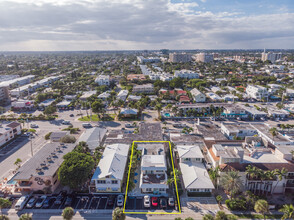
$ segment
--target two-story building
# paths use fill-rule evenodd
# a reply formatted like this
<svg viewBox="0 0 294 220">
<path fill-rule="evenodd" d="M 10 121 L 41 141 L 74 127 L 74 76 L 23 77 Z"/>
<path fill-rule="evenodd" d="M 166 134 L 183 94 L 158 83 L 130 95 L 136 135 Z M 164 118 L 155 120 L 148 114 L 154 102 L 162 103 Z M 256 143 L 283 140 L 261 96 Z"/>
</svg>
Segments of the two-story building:
<svg viewBox="0 0 294 220">
<path fill-rule="evenodd" d="M 130 145 L 126 144 L 112 144 L 106 146 L 102 156 L 91 180 L 90 186 L 89 187 L 89 191 L 93 193 L 108 192 L 121 192 L 122 183 L 124 176 L 128 155 Z"/>
<path fill-rule="evenodd" d="M 13 122 L 5 125 L 3 123 L 0 127 L 0 147 L 8 142 L 18 135 L 22 134 L 21 133 L 21 124 L 17 122 Z"/>
</svg>

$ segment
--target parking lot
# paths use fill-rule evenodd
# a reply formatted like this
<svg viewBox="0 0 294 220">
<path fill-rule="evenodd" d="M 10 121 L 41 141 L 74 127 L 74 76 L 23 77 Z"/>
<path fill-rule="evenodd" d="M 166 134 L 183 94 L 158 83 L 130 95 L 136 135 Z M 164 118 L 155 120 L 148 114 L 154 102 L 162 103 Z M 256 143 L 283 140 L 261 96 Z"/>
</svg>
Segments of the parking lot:
<svg viewBox="0 0 294 220">
<path fill-rule="evenodd" d="M 0 156 L 6 155 L 6 154 L 14 149 L 19 146 L 22 146 L 28 142 L 29 142 L 29 138 L 26 136 L 20 136 L 16 138 L 2 148 L 1 148 L 0 152 Z M 22 145 L 19 144 L 23 143 L 22 144 Z"/>
<path fill-rule="evenodd" d="M 75 209 L 80 210 L 112 210 L 117 207 L 117 195 L 101 194 L 99 195 L 71 195 L 72 201 L 70 206 Z M 155 211 L 156 209 L 160 209 L 159 204 L 157 208 L 152 206 L 149 208 L 144 207 L 143 197 L 128 197 L 126 205 L 126 210 L 146 210 Z M 58 195 L 48 196 L 50 199 L 50 205 L 45 208 L 42 206 L 41 208 L 37 208 L 35 203 L 31 209 L 62 209 L 69 205 L 65 205 L 66 200 L 68 196 L 65 195 L 62 199 L 60 204 L 55 204 L 56 199 Z M 176 208 L 168 206 L 162 209 L 169 211 L 172 211 Z M 18 200 L 16 198 L 13 202 L 12 209 Z M 26 205 L 29 200 L 25 203 L 24 209 L 30 209 Z M 33 197 L 39 197 L 38 195 Z M 32 198 L 33 196 L 29 197 Z"/>
</svg>

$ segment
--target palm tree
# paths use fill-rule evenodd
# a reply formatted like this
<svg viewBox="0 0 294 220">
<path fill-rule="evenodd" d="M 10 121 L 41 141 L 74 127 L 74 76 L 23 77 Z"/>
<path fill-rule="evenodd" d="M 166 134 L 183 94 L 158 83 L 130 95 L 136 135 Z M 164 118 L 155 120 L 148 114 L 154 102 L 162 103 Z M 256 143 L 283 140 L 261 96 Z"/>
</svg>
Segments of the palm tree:
<svg viewBox="0 0 294 220">
<path fill-rule="evenodd" d="M 156 104 L 155 108 L 158 112 L 158 117 L 160 117 L 160 112 L 162 109 L 162 105 L 158 103 L 159 104 Z"/>
<path fill-rule="evenodd" d="M 217 195 L 219 196 L 216 196 L 216 199 L 219 205 L 220 207 L 221 205 L 222 200 L 223 202 L 223 197 L 221 195 Z"/>
<path fill-rule="evenodd" d="M 278 134 L 277 128 L 273 127 L 268 131 L 271 133 L 272 137 L 272 141 L 274 141 L 274 136 L 275 138 Z"/>
<path fill-rule="evenodd" d="M 267 201 L 265 200 L 260 200 L 262 199 L 258 200 L 257 200 L 254 206 L 254 210 L 258 213 L 261 213 L 263 215 L 264 219 L 265 220 L 266 218 L 265 219 L 265 215 L 269 210 L 269 206 Z"/>
<path fill-rule="evenodd" d="M 73 217 L 75 213 L 72 207 L 67 207 L 63 209 L 62 215 L 63 219 L 67 220 L 71 220 Z"/>
<path fill-rule="evenodd" d="M 287 175 L 288 171 L 288 170 L 283 167 L 281 170 L 277 169 L 275 171 L 275 175 L 277 176 L 278 180 L 273 190 L 273 192 L 274 192 L 279 182 L 283 180 L 283 178 Z"/>
<path fill-rule="evenodd" d="M 18 170 L 20 167 L 20 163 L 23 161 L 19 158 L 18 157 L 14 163 L 15 166 L 16 164 Z"/>
<path fill-rule="evenodd" d="M 240 191 L 242 184 L 241 180 L 241 176 L 239 176 L 239 173 L 235 171 L 232 171 L 228 172 L 221 177 L 221 184 L 224 189 L 233 197 L 238 191 Z"/>
<path fill-rule="evenodd" d="M 219 166 L 216 167 L 209 170 L 209 175 L 215 187 L 218 188 L 218 178 L 220 177 L 219 172 L 220 169 Z"/>
<path fill-rule="evenodd" d="M 1 218 L 4 218 L 4 216 L 2 212 L 3 207 L 4 208 L 7 208 L 11 206 L 11 203 L 8 199 L 0 198 L 0 210 Z"/>
<path fill-rule="evenodd" d="M 33 219 L 31 214 L 27 213 L 25 213 L 21 215 L 19 219 L 20 220 L 32 220 Z"/>
<path fill-rule="evenodd" d="M 215 220 L 226 220 L 227 218 L 227 216 L 225 212 L 223 211 L 219 211 L 216 213 Z"/>
<path fill-rule="evenodd" d="M 123 209 L 122 209 L 118 207 L 114 209 L 112 216 L 112 220 L 125 220 L 126 217 L 124 213 L 123 214 Z"/>
<path fill-rule="evenodd" d="M 179 178 L 180 174 L 181 176 L 181 172 L 177 169 L 175 167 L 174 171 L 175 172 L 171 171 L 170 175 L 175 177 L 175 178 L 178 183 L 180 179 Z"/>
<path fill-rule="evenodd" d="M 282 220 L 289 219 L 294 219 L 294 209 L 293 204 L 286 204 L 282 206 L 284 207 L 279 210 L 279 211 L 284 213 L 283 217 L 282 215 Z"/>
</svg>

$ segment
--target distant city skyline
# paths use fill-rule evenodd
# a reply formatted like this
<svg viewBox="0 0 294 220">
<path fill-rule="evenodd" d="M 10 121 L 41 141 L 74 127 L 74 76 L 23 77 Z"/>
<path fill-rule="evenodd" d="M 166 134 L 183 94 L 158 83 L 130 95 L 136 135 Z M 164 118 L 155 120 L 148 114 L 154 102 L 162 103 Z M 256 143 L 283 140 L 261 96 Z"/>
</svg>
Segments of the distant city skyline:
<svg viewBox="0 0 294 220">
<path fill-rule="evenodd" d="M 244 1 L 230 0 L 116 0 L 109 1 L 103 0 L 14 0 L 5 0 L 0 2 L 0 51 L 57 51 L 102 50 L 156 50 L 164 48 L 173 50 L 206 49 L 260 49 L 264 48 L 279 49 L 294 49 L 294 2 L 290 0 L 261 0 L 257 1 L 251 0 Z"/>
</svg>

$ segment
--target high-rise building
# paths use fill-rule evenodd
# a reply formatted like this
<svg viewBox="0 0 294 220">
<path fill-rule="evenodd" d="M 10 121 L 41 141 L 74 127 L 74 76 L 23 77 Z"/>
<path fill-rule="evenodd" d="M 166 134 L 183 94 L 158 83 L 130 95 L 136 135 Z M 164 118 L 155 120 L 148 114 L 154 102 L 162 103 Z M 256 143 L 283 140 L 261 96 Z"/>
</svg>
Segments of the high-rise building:
<svg viewBox="0 0 294 220">
<path fill-rule="evenodd" d="M 213 56 L 212 54 L 200 53 L 196 55 L 196 61 L 198 62 L 202 62 L 206 63 L 214 61 L 213 60 Z"/>
<path fill-rule="evenodd" d="M 184 53 L 170 53 L 169 56 L 169 61 L 174 63 L 178 63 L 182 62 L 180 63 L 190 62 L 192 60 L 191 55 Z"/>
<path fill-rule="evenodd" d="M 9 104 L 10 104 L 11 101 L 9 91 L 7 86 L 1 86 L 0 89 L 0 106 L 5 106 Z"/>
<path fill-rule="evenodd" d="M 262 61 L 266 61 L 268 60 L 272 62 L 270 63 L 274 63 L 278 60 L 281 60 L 282 58 L 282 53 L 278 53 L 268 52 L 266 54 L 265 49 L 264 52 L 260 55 L 262 55 L 261 59 Z"/>
</svg>

